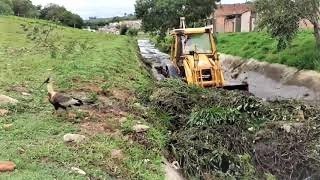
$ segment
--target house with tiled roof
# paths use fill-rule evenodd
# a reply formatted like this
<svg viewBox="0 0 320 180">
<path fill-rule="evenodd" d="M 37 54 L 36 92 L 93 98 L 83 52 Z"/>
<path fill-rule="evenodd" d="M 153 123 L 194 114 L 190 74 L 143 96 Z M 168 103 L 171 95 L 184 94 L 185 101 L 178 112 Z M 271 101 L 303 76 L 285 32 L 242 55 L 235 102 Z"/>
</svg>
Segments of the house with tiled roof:
<svg viewBox="0 0 320 180">
<path fill-rule="evenodd" d="M 212 27 L 215 31 L 219 33 L 232 32 L 250 32 L 254 30 L 256 26 L 257 14 L 254 9 L 253 5 L 249 3 L 240 3 L 236 4 L 220 4 L 215 11 L 210 17 L 210 21 L 213 20 L 213 27 Z M 299 23 L 299 27 L 303 29 L 308 29 L 313 28 L 313 25 L 308 20 L 304 19 L 302 19 Z"/>
<path fill-rule="evenodd" d="M 242 4 L 224 4 L 218 5 L 218 7 L 212 15 L 211 18 L 215 19 L 214 20 L 214 25 L 213 25 L 216 32 L 249 32 L 253 31 L 255 27 L 256 15 L 256 14 L 251 4 L 244 3 Z"/>
</svg>

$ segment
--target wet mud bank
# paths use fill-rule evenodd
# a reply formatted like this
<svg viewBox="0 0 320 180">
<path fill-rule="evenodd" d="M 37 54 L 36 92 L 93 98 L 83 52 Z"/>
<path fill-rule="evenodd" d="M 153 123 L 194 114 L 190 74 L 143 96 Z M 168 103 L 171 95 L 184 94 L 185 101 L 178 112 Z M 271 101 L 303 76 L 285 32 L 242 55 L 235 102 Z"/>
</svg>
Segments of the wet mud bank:
<svg viewBox="0 0 320 180">
<path fill-rule="evenodd" d="M 280 99 L 295 99 L 307 101 L 311 101 L 315 102 L 319 99 L 320 91 L 320 73 L 315 71 L 303 70 L 299 70 L 295 68 L 284 65 L 278 64 L 272 64 L 264 62 L 260 62 L 256 60 L 252 59 L 247 60 L 237 57 L 229 55 L 221 54 L 220 56 L 227 81 L 244 81 L 248 83 L 250 92 L 254 94 L 255 96 L 269 100 Z"/>
</svg>

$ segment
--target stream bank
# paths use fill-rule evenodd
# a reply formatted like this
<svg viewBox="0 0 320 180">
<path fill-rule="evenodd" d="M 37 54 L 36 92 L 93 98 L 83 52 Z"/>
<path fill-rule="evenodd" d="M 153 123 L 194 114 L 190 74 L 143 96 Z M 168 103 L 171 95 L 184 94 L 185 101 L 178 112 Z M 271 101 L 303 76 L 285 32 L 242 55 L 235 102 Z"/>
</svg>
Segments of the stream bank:
<svg viewBox="0 0 320 180">
<path fill-rule="evenodd" d="M 181 81 L 171 80 L 158 82 L 149 99 L 151 106 L 170 115 L 172 119 L 170 123 L 170 134 L 168 146 L 169 152 L 182 168 L 183 173 L 187 178 L 218 179 L 234 178 L 239 179 L 263 179 L 267 178 L 296 179 L 314 178 L 320 173 L 319 144 L 319 107 L 307 104 L 297 100 L 310 101 L 317 97 L 316 89 L 303 83 L 303 79 L 292 81 L 294 75 L 299 74 L 299 71 L 278 65 L 261 64 L 253 60 L 248 62 L 221 54 L 221 59 L 227 80 L 237 82 L 248 81 L 251 94 L 235 91 L 227 91 L 220 89 L 204 89 L 188 86 Z M 156 68 L 164 58 L 159 58 L 156 48 L 148 41 L 138 41 L 145 61 L 153 71 L 157 72 Z M 169 56 L 161 56 L 167 58 Z"/>
</svg>

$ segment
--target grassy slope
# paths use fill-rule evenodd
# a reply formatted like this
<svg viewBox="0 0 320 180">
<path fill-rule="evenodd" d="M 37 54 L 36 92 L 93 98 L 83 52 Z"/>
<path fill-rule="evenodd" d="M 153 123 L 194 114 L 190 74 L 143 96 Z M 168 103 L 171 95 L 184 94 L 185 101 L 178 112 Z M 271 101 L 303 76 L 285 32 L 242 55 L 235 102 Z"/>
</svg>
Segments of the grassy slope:
<svg viewBox="0 0 320 180">
<path fill-rule="evenodd" d="M 37 88 L 45 78 L 50 75 L 55 77 L 55 84 L 61 89 L 68 90 L 82 85 L 76 81 L 71 80 L 75 78 L 80 79 L 82 83 L 87 81 L 108 89 L 126 90 L 132 92 L 136 92 L 148 86 L 151 82 L 147 74 L 139 65 L 134 41 L 126 37 L 98 34 L 93 34 L 88 32 L 59 27 L 57 31 L 64 39 L 89 40 L 95 47 L 84 52 L 80 55 L 65 59 L 59 58 L 53 59 L 48 52 L 37 53 L 37 48 L 33 48 L 29 51 L 18 54 L 19 49 L 34 47 L 34 43 L 27 39 L 19 24 L 28 23 L 32 25 L 46 22 L 30 20 L 12 17 L 0 17 L 0 94 L 5 94 L 17 99 L 22 103 L 15 106 L 1 107 L 11 110 L 11 114 L 5 117 L 0 117 L 0 160 L 11 160 L 17 164 L 17 170 L 12 173 L 1 174 L 0 179 L 86 179 L 86 178 L 70 172 L 70 167 L 78 167 L 86 171 L 89 176 L 103 179 L 108 178 L 110 174 L 124 178 L 151 179 L 161 179 L 163 173 L 161 169 L 161 157 L 156 149 L 148 150 L 135 143 L 130 143 L 119 138 L 101 134 L 93 136 L 83 144 L 75 146 L 64 144 L 62 138 L 64 134 L 81 132 L 79 124 L 66 121 L 62 118 L 52 115 L 52 108 L 46 100 L 46 92 L 37 90 Z M 33 92 L 31 97 L 26 97 L 17 92 L 4 90 L 13 85 L 23 85 Z M 122 162 L 115 163 L 110 157 L 110 149 L 123 149 L 125 158 Z M 1 127 L 11 122 L 14 127 L 8 130 Z M 157 137 L 161 138 L 156 130 L 151 130 Z M 149 159 L 150 163 L 145 163 L 142 159 Z M 129 114 L 134 121 L 136 116 Z"/>
<path fill-rule="evenodd" d="M 315 48 L 315 41 L 313 35 L 311 31 L 303 31 L 298 33 L 297 37 L 293 41 L 290 47 L 280 52 L 278 52 L 276 48 L 277 44 L 276 40 L 271 38 L 268 34 L 261 32 L 239 33 L 232 33 L 220 34 L 218 37 L 218 43 L 219 51 L 223 53 L 230 54 L 247 58 L 254 58 L 263 61 L 274 63 L 279 63 L 288 65 L 303 69 L 309 69 L 320 70 L 320 57 L 319 53 Z"/>
</svg>

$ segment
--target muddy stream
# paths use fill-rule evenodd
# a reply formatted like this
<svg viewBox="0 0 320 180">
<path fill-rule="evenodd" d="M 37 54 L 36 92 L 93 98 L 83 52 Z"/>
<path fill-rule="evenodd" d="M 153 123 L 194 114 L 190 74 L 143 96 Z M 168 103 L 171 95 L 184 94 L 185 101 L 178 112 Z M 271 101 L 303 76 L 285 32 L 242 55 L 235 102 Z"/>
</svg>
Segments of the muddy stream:
<svg viewBox="0 0 320 180">
<path fill-rule="evenodd" d="M 235 84 L 245 82 L 249 83 L 249 91 L 256 96 L 266 100 L 272 100 L 295 99 L 304 101 L 308 103 L 319 104 L 320 86 L 320 73 L 314 71 L 300 70 L 280 64 L 271 64 L 257 61 L 253 59 L 247 59 L 245 60 L 238 57 L 222 54 L 220 54 L 220 60 L 221 60 L 226 81 L 231 84 Z M 143 62 L 149 66 L 154 77 L 158 80 L 162 80 L 164 77 L 158 73 L 157 68 L 166 62 L 170 61 L 168 55 L 159 51 L 149 40 L 138 40 L 138 44 Z M 165 163 L 166 179 L 171 180 L 179 180 L 183 179 L 171 163 Z"/>
<path fill-rule="evenodd" d="M 234 84 L 243 82 L 247 82 L 249 85 L 249 91 L 256 96 L 267 100 L 284 99 L 296 99 L 318 103 L 320 92 L 320 73 L 313 71 L 304 71 L 278 64 L 271 64 L 257 61 L 252 59 L 246 60 L 236 57 L 228 55 L 220 54 L 220 59 L 222 63 L 225 77 L 227 83 Z M 159 80 L 163 79 L 162 75 L 157 73 L 156 67 L 161 65 L 164 62 L 170 61 L 168 55 L 159 51 L 149 40 L 138 40 L 138 43 L 143 61 L 150 66 L 155 78 Z"/>
</svg>

